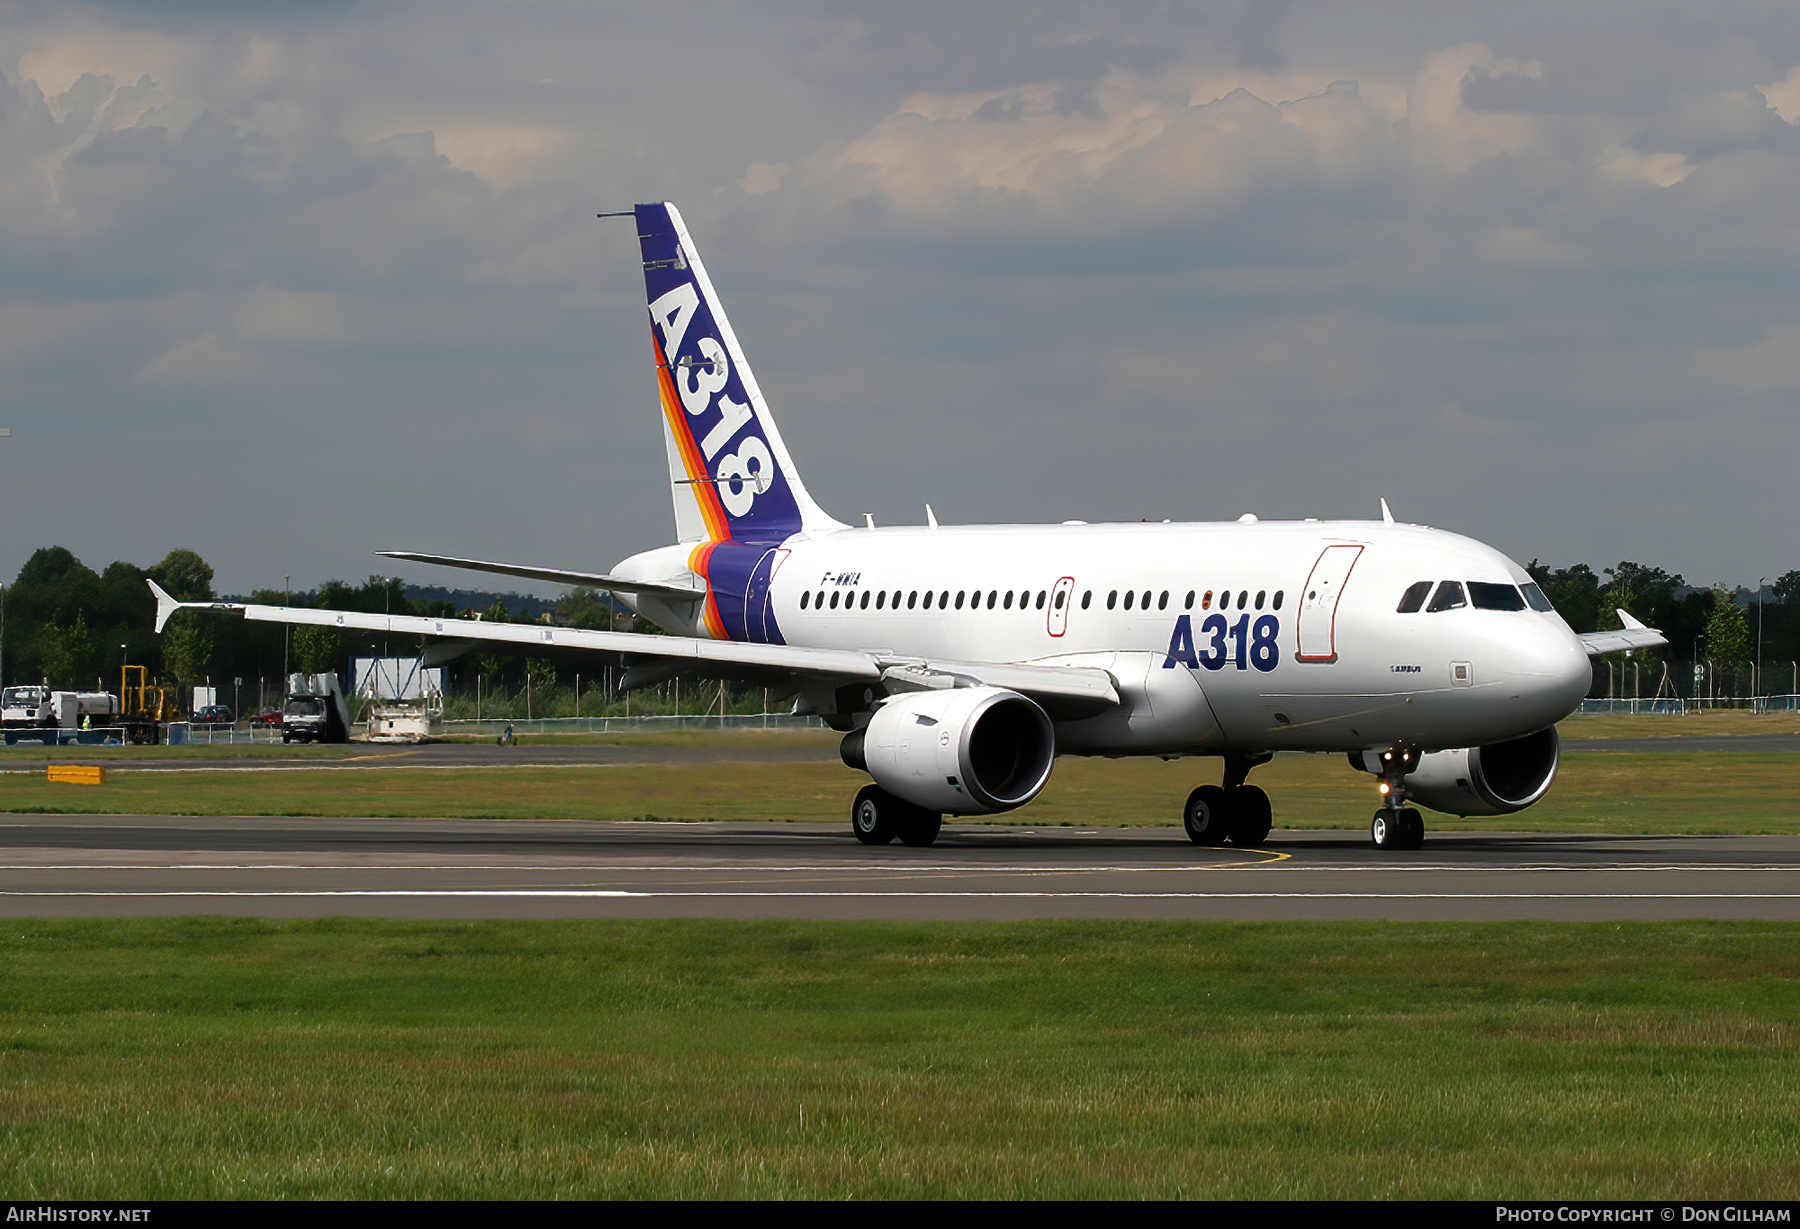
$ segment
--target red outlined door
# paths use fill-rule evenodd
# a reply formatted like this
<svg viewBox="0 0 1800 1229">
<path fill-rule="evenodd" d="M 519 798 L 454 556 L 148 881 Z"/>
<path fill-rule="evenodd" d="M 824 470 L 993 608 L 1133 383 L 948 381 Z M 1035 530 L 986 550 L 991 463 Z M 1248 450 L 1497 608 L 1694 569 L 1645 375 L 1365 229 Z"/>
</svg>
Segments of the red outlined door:
<svg viewBox="0 0 1800 1229">
<path fill-rule="evenodd" d="M 1069 605 L 1072 600 L 1074 581 L 1072 577 L 1065 576 L 1058 580 L 1052 591 L 1046 613 L 1048 635 L 1054 638 L 1063 636 L 1066 631 Z"/>
<path fill-rule="evenodd" d="M 1364 549 L 1363 545 L 1337 544 L 1325 548 L 1315 563 L 1302 592 L 1298 608 L 1296 635 L 1296 661 L 1330 664 L 1338 659 L 1335 644 L 1335 618 L 1342 591 L 1355 564 Z"/>
</svg>

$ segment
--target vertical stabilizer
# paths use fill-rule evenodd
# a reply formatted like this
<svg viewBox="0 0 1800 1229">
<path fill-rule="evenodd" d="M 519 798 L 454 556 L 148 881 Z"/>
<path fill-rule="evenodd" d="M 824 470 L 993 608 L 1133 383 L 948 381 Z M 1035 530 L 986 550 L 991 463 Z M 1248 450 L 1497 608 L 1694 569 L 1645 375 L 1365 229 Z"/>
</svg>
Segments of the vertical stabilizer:
<svg viewBox="0 0 1800 1229">
<path fill-rule="evenodd" d="M 844 527 L 814 504 L 800 479 L 677 209 L 667 201 L 635 207 L 641 248 L 680 541 L 777 542 L 794 533 Z"/>
</svg>

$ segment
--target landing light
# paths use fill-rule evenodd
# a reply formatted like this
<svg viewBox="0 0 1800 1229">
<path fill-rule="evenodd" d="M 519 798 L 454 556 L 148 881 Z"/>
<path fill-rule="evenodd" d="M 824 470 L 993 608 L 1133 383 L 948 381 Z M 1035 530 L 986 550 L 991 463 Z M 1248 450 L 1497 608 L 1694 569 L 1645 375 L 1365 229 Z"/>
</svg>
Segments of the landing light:
<svg viewBox="0 0 1800 1229">
<path fill-rule="evenodd" d="M 1390 787 L 1388 783 L 1382 782 L 1378 787 L 1381 794 L 1385 796 L 1390 792 Z"/>
</svg>

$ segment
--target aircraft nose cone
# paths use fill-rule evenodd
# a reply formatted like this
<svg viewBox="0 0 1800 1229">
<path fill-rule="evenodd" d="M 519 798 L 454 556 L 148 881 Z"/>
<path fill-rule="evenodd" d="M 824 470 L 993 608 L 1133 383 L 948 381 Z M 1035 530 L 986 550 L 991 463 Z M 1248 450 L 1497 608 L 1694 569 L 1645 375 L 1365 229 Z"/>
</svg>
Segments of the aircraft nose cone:
<svg viewBox="0 0 1800 1229">
<path fill-rule="evenodd" d="M 1579 707 L 1591 684 L 1592 668 L 1589 658 L 1578 640 L 1564 628 L 1547 622 L 1517 665 L 1522 696 L 1542 711 L 1541 716 L 1546 724 L 1559 720 Z"/>
</svg>

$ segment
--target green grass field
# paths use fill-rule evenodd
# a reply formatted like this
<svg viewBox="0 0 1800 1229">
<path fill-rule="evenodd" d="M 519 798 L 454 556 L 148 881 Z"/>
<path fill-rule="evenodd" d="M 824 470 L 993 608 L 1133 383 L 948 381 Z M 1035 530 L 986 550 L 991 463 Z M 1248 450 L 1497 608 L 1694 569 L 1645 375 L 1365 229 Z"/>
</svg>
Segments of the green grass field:
<svg viewBox="0 0 1800 1229">
<path fill-rule="evenodd" d="M 839 1197 L 1794 1198 L 1800 1190 L 1799 926 L 1787 924 L 1469 925 L 1138 923 L 881 924 L 586 921 L 582 923 L 173 920 L 9 921 L 0 926 L 0 1168 L 9 1198 L 366 1197 Z"/>
<path fill-rule="evenodd" d="M 509 768 L 498 758 L 494 768 L 145 772 L 115 769 L 102 787 L 50 783 L 39 769 L 0 775 L 0 811 L 156 814 L 793 821 L 847 821 L 849 802 L 868 778 L 836 763 L 738 763 L 689 766 Z M 1433 828 L 1625 833 L 1800 832 L 1800 756 L 1777 753 L 1672 751 L 1665 753 L 1567 752 L 1557 783 L 1542 803 L 1516 815 L 1462 820 L 1431 814 Z M 1220 772 L 1217 760 L 1104 760 L 1060 759 L 1048 789 L 1028 807 L 992 821 L 1037 826 L 1174 825 L 1188 790 Z M 1362 828 L 1376 805 L 1372 780 L 1335 756 L 1285 756 L 1256 771 L 1253 779 L 1271 793 L 1278 827 Z"/>
</svg>

